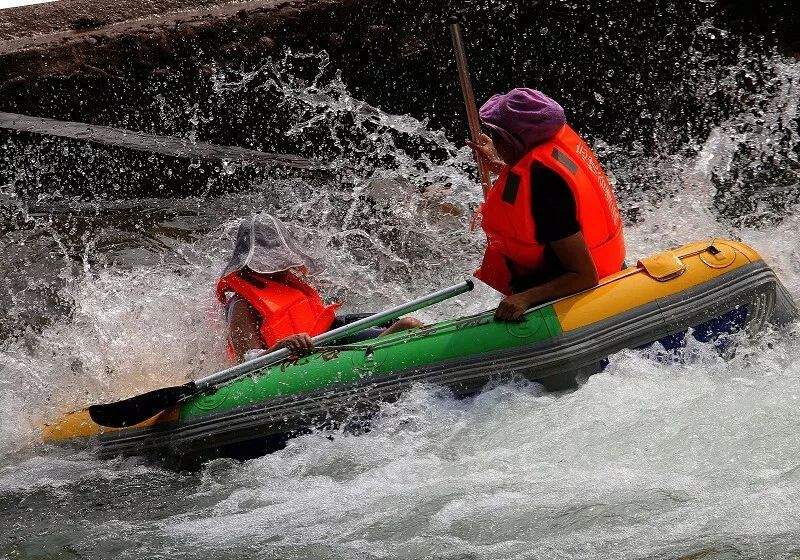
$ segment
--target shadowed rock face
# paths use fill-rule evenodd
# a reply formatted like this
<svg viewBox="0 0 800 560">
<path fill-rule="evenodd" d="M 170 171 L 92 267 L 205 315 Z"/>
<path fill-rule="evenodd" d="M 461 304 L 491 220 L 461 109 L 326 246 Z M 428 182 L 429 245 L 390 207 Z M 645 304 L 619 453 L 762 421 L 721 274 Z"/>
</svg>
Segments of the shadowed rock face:
<svg viewBox="0 0 800 560">
<path fill-rule="evenodd" d="M 495 92 L 523 85 L 541 88 L 561 101 L 574 125 L 588 136 L 616 144 L 636 144 L 638 151 L 678 150 L 725 118 L 745 93 L 765 87 L 757 58 L 750 60 L 754 72 L 730 70 L 727 88 L 716 87 L 708 78 L 740 63 L 742 48 L 751 53 L 797 50 L 797 13 L 786 2 L 680 2 L 673 0 L 602 0 L 590 4 L 557 0 L 493 4 L 413 0 L 311 0 L 283 2 L 263 1 L 205 7 L 132 22 L 104 23 L 123 19 L 120 15 L 88 21 L 85 8 L 76 19 L 65 15 L 63 24 L 73 29 L 54 36 L 23 37 L 0 43 L 0 110 L 53 118 L 119 126 L 160 134 L 174 133 L 151 108 L 153 95 L 183 96 L 187 105 L 204 102 L 214 84 L 209 78 L 218 68 L 255 68 L 266 58 L 288 49 L 303 52 L 327 51 L 352 94 L 391 113 L 430 117 L 432 127 L 443 127 L 457 137 L 466 133 L 445 18 L 458 6 L 463 19 L 477 97 L 480 101 Z M 202 123 L 196 129 L 204 141 L 284 152 L 303 150 L 265 127 L 260 131 L 255 123 L 270 122 L 268 99 L 242 99 L 240 103 L 215 111 L 214 122 Z M 215 168 L 206 164 L 190 169 L 167 158 L 157 158 L 158 171 L 151 175 L 152 158 L 120 151 L 118 157 L 139 170 L 138 192 L 202 192 Z M 253 137 L 264 138 L 265 146 L 251 146 Z"/>
</svg>

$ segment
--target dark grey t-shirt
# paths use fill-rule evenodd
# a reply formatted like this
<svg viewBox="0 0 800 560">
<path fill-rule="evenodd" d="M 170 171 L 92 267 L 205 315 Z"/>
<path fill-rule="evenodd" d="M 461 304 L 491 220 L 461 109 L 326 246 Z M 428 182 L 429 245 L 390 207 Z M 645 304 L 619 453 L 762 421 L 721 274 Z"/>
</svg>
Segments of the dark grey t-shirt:
<svg viewBox="0 0 800 560">
<path fill-rule="evenodd" d="M 546 266 L 536 273 L 523 276 L 514 272 L 513 264 L 509 264 L 512 271 L 511 289 L 516 293 L 545 282 L 563 274 L 564 268 L 548 243 L 563 239 L 579 232 L 580 228 L 576 213 L 576 205 L 572 191 L 558 173 L 540 164 L 534 164 L 530 171 L 531 197 L 531 209 L 536 226 L 537 241 L 546 245 L 544 257 Z"/>
</svg>

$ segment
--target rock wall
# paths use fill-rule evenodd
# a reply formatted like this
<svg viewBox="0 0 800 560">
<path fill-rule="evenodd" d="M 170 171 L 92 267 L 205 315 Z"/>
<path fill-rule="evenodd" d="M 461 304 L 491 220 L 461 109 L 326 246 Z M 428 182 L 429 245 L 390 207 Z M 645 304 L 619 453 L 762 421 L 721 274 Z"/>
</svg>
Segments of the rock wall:
<svg viewBox="0 0 800 560">
<path fill-rule="evenodd" d="M 160 116 L 141 102 L 153 99 L 155 83 L 163 82 L 165 94 L 200 103 L 213 85 L 209 79 L 220 67 L 252 68 L 288 49 L 303 52 L 327 51 L 353 95 L 390 112 L 430 118 L 433 127 L 443 127 L 457 137 L 466 133 L 445 18 L 458 10 L 463 18 L 477 98 L 520 85 L 539 87 L 563 102 L 573 123 L 588 135 L 618 144 L 636 144 L 638 151 L 676 149 L 702 135 L 741 104 L 742 96 L 765 87 L 760 57 L 778 51 L 790 54 L 798 50 L 798 11 L 785 2 L 684 2 L 676 0 L 593 0 L 581 3 L 550 0 L 486 3 L 424 0 L 297 0 L 281 2 L 259 1 L 215 6 L 111 24 L 84 17 L 69 23 L 74 28 L 41 36 L 14 38 L 0 43 L 0 110 L 54 118 L 120 126 L 157 133 L 170 133 Z M 234 124 L 259 122 L 270 107 L 243 99 L 241 103 L 216 112 L 214 121 L 200 126 L 203 141 L 249 147 L 254 133 L 268 140 L 268 150 L 297 149 L 269 131 Z M 146 190 L 202 191 L 207 170 L 198 175 L 166 159 L 158 164 L 174 168 L 173 179 L 165 180 L 163 172 L 147 178 L 153 161 L 119 151 L 119 158 L 132 160 Z"/>
</svg>

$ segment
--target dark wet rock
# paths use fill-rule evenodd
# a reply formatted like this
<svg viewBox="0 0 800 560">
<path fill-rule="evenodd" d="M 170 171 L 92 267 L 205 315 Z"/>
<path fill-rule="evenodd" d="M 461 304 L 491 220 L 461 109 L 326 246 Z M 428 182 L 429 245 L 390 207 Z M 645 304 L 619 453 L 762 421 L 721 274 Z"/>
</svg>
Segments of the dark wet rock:
<svg viewBox="0 0 800 560">
<path fill-rule="evenodd" d="M 412 37 L 403 41 L 398 48 L 398 53 L 401 58 L 408 59 L 414 59 L 422 57 L 428 49 L 428 45 L 420 38 L 416 37 Z"/>
<path fill-rule="evenodd" d="M 331 33 L 327 35 L 327 47 L 340 48 L 344 45 L 344 37 L 339 33 Z"/>
<path fill-rule="evenodd" d="M 14 76 L 0 83 L 0 92 L 6 92 L 10 93 L 12 91 L 16 88 L 20 88 L 27 82 L 27 78 L 23 76 Z"/>
<path fill-rule="evenodd" d="M 454 137 L 465 137 L 463 112 L 445 19 L 456 8 L 461 10 L 478 101 L 497 91 L 521 85 L 538 87 L 558 98 L 567 108 L 570 120 L 590 137 L 623 146 L 639 143 L 642 153 L 677 150 L 708 133 L 742 104 L 741 95 L 763 88 L 758 61 L 741 62 L 741 49 L 767 56 L 776 49 L 797 52 L 797 11 L 776 2 L 683 3 L 676 0 L 606 0 L 591 8 L 558 0 L 495 4 L 424 0 L 323 0 L 255 1 L 229 4 L 214 0 L 198 1 L 192 10 L 125 21 L 124 10 L 140 18 L 141 3 L 123 2 L 105 7 L 98 19 L 109 23 L 91 31 L 69 31 L 65 24 L 57 34 L 0 41 L 0 110 L 101 124 L 150 127 L 159 133 L 159 116 L 148 113 L 156 94 L 151 82 L 169 80 L 169 96 L 182 95 L 189 104 L 202 102 L 215 68 L 256 68 L 270 55 L 278 57 L 285 47 L 301 54 L 326 50 L 353 95 L 390 113 L 429 117 L 431 128 L 444 127 Z M 215 126 L 205 131 L 207 141 L 237 146 L 253 138 L 270 138 L 272 151 L 297 149 L 272 130 L 241 131 L 233 123 L 269 122 L 272 105 L 256 98 L 214 110 Z M 172 170 L 176 189 L 200 189 L 206 179 L 192 172 Z M 53 21 L 30 23 L 32 29 L 55 28 Z M 155 170 L 151 188 L 163 188 Z M 751 71 L 725 72 L 746 63 Z M 716 87 L 718 82 L 732 83 L 734 87 Z"/>
<path fill-rule="evenodd" d="M 288 5 L 288 6 L 281 8 L 278 13 L 281 18 L 288 21 L 295 20 L 302 15 L 302 11 L 297 7 L 292 5 Z"/>
<path fill-rule="evenodd" d="M 234 61 L 246 55 L 247 53 L 246 49 L 242 44 L 237 42 L 233 42 L 223 46 L 221 50 L 222 57 L 226 60 L 230 61 Z"/>
<path fill-rule="evenodd" d="M 257 43 L 259 51 L 266 54 L 271 53 L 275 50 L 276 46 L 275 40 L 268 36 L 264 36 L 259 38 Z"/>
<path fill-rule="evenodd" d="M 254 32 L 268 32 L 273 28 L 274 18 L 268 13 L 257 11 L 250 15 L 248 19 L 248 24 L 250 25 Z"/>
<path fill-rule="evenodd" d="M 387 36 L 391 33 L 391 28 L 385 25 L 371 25 L 367 28 L 366 33 L 367 37 L 372 40 L 378 40 Z"/>
<path fill-rule="evenodd" d="M 96 29 L 106 24 L 106 22 L 102 20 L 97 18 L 87 17 L 81 17 L 75 19 L 70 22 L 69 27 L 74 30 L 79 31 L 83 31 L 92 29 Z"/>
<path fill-rule="evenodd" d="M 83 73 L 95 76 L 95 77 L 112 78 L 112 73 L 108 71 L 89 64 L 83 64 L 82 69 Z"/>
</svg>

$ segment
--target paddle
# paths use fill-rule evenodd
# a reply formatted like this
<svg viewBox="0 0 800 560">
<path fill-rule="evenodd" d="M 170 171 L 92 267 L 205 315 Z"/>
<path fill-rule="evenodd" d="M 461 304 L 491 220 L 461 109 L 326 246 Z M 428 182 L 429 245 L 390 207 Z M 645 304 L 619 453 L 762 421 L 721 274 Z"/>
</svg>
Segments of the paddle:
<svg viewBox="0 0 800 560">
<path fill-rule="evenodd" d="M 451 16 L 448 21 L 457 64 L 460 84 L 466 108 L 471 139 L 474 144 L 478 144 L 481 132 L 479 116 L 468 68 L 466 55 L 461 32 L 461 24 L 457 17 Z M 488 168 L 483 160 L 474 148 L 474 157 L 479 169 L 484 198 L 492 186 Z"/>
<path fill-rule="evenodd" d="M 93 405 L 88 408 L 91 419 L 99 425 L 117 428 L 134 425 L 170 408 L 191 397 L 211 389 L 221 384 L 255 371 L 283 361 L 292 355 L 288 349 L 283 348 L 244 363 L 182 385 L 158 389 L 123 400 L 107 404 Z M 463 282 L 437 291 L 402 305 L 384 311 L 316 336 L 312 339 L 315 345 L 332 342 L 347 337 L 384 322 L 435 304 L 472 290 L 474 285 L 470 279 Z"/>
</svg>

